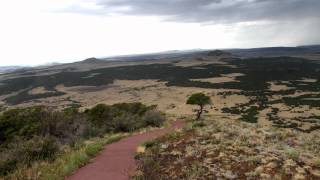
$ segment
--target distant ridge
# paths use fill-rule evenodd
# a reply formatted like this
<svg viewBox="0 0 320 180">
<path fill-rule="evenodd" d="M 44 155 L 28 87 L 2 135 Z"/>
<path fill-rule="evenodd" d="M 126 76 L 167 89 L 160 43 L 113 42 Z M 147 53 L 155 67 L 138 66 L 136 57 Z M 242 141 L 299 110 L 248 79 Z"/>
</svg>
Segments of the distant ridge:
<svg viewBox="0 0 320 180">
<path fill-rule="evenodd" d="M 92 58 L 88 58 L 82 61 L 80 61 L 80 63 L 93 64 L 97 63 L 101 63 L 103 60 L 98 59 L 94 57 L 90 57 Z"/>
<path fill-rule="evenodd" d="M 6 73 L 12 72 L 17 70 L 25 68 L 24 66 L 0 66 L 0 72 L 1 74 Z"/>
<path fill-rule="evenodd" d="M 219 50 L 215 50 L 213 51 L 209 51 L 207 55 L 210 56 L 228 56 L 232 54 L 230 53 L 225 51 Z"/>
<path fill-rule="evenodd" d="M 319 54 L 320 50 L 320 45 L 313 45 L 309 46 L 305 46 L 289 47 L 263 47 L 259 48 L 239 49 L 230 49 L 226 50 L 226 51 L 238 56 L 249 57 L 268 56 L 284 56 L 301 55 L 308 54 L 310 55 L 315 54 Z"/>
</svg>

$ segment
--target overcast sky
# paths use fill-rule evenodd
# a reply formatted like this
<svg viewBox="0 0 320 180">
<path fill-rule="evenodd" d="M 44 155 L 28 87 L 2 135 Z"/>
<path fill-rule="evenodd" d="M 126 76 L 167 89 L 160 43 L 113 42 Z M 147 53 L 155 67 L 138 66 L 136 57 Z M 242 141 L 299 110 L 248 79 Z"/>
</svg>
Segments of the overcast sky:
<svg viewBox="0 0 320 180">
<path fill-rule="evenodd" d="M 114 55 L 153 52 L 172 50 L 201 48 L 205 49 L 226 48 L 241 48 L 275 46 L 291 46 L 320 43 L 320 0 L 0 0 L 0 66 L 11 65 L 37 65 L 52 62 L 68 62 L 80 60 L 90 57 L 102 57 Z"/>
</svg>

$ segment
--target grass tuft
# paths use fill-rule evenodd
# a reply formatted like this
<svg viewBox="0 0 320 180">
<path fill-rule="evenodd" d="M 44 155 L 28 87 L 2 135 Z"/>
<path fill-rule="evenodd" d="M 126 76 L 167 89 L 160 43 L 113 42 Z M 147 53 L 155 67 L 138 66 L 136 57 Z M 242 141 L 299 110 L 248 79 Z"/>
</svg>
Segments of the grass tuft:
<svg viewBox="0 0 320 180">
<path fill-rule="evenodd" d="M 118 141 L 127 136 L 124 134 L 117 134 L 113 135 L 100 138 L 94 138 L 89 140 L 88 143 L 79 143 L 79 147 L 75 149 L 71 148 L 68 148 L 61 154 L 52 162 L 44 161 L 35 163 L 31 168 L 25 167 L 18 168 L 18 170 L 6 178 L 11 179 L 23 179 L 58 180 L 63 180 L 67 176 L 77 169 L 87 164 L 90 160 L 93 157 L 102 150 L 105 145 Z"/>
</svg>

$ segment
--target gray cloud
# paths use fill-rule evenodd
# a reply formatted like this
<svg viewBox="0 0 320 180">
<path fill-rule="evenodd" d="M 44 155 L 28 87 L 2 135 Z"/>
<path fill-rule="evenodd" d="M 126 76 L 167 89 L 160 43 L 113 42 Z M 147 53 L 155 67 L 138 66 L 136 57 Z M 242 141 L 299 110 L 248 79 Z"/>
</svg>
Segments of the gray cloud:
<svg viewBox="0 0 320 180">
<path fill-rule="evenodd" d="M 284 45 L 288 45 L 311 44 L 320 43 L 320 0 L 95 0 L 95 4 L 100 8 L 93 9 L 82 7 L 72 7 L 68 10 L 79 13 L 91 14 L 103 16 L 107 16 L 115 14 L 133 16 L 152 16 L 161 17 L 163 21 L 170 21 L 182 23 L 187 23 L 191 22 L 211 25 L 212 24 L 220 24 L 227 25 L 234 34 L 235 45 L 240 47 L 245 46 L 261 46 Z M 245 23 L 247 22 L 255 22 L 253 23 Z"/>
<path fill-rule="evenodd" d="M 241 22 L 264 21 L 281 21 L 286 20 L 295 21 L 313 18 L 320 19 L 320 0 L 97 0 L 96 4 L 102 8 L 98 11 L 92 11 L 84 9 L 77 9 L 85 13 L 92 13 L 104 15 L 115 13 L 125 15 L 148 16 L 159 16 L 164 18 L 164 20 L 182 22 L 214 23 L 234 23 Z"/>
</svg>

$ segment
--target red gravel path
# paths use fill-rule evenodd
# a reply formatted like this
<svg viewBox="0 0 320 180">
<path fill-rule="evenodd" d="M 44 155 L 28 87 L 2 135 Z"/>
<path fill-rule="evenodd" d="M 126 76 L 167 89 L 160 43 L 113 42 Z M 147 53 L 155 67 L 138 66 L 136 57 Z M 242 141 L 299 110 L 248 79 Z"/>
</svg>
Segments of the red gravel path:
<svg viewBox="0 0 320 180">
<path fill-rule="evenodd" d="M 71 176 L 66 178 L 66 180 L 129 180 L 129 175 L 135 171 L 135 164 L 134 155 L 138 146 L 142 143 L 146 141 L 151 140 L 173 131 L 178 128 L 180 128 L 184 125 L 184 121 L 175 121 L 171 126 L 167 128 L 159 129 L 141 134 L 134 135 L 114 143 L 107 145 L 103 151 L 89 164 L 83 167 L 78 170 Z"/>
</svg>

